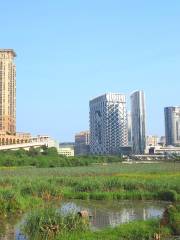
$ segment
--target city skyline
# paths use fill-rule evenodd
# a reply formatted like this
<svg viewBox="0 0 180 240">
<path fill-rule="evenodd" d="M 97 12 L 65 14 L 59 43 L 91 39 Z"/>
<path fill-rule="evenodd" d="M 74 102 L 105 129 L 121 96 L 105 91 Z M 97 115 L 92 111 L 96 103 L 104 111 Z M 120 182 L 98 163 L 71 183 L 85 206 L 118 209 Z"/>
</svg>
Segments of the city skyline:
<svg viewBox="0 0 180 240">
<path fill-rule="evenodd" d="M 1 48 L 13 48 L 17 54 L 16 62 L 17 70 L 17 131 L 30 132 L 34 135 L 40 132 L 50 135 L 61 141 L 72 141 L 75 133 L 89 128 L 89 115 L 88 104 L 89 100 L 106 92 L 118 92 L 126 94 L 129 100 L 130 93 L 137 89 L 142 89 L 146 93 L 147 111 L 147 135 L 165 135 L 164 120 L 164 107 L 171 106 L 179 106 L 179 95 L 180 84 L 179 80 L 180 50 L 179 46 L 180 34 L 178 30 L 180 2 L 176 1 L 169 3 L 162 1 L 153 1 L 144 3 L 140 1 L 126 3 L 119 1 L 106 2 L 102 1 L 87 3 L 80 1 L 73 3 L 55 1 L 51 3 L 39 1 L 38 3 L 33 0 L 27 4 L 20 0 L 15 3 L 8 1 L 2 2 L 0 19 L 2 24 Z"/>
</svg>

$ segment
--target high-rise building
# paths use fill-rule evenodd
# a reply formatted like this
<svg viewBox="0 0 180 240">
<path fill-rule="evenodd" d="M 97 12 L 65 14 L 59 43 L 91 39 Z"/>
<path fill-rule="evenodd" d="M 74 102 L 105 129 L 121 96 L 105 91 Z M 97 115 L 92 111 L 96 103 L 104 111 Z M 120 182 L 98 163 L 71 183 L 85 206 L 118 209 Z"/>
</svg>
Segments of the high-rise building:
<svg viewBox="0 0 180 240">
<path fill-rule="evenodd" d="M 121 154 L 121 147 L 128 146 L 128 135 L 127 120 L 126 99 L 125 95 L 117 93 L 108 93 L 94 99 L 90 101 L 90 152 L 93 154 L 105 155 L 116 154 Z"/>
<path fill-rule="evenodd" d="M 75 155 L 88 155 L 89 153 L 89 143 L 90 135 L 89 131 L 82 131 L 84 132 L 77 133 L 75 136 Z"/>
<path fill-rule="evenodd" d="M 15 56 L 16 58 L 16 53 L 11 49 L 0 49 L 0 131 L 3 131 L 9 134 L 14 134 L 16 131 L 16 67 L 14 61 Z"/>
<path fill-rule="evenodd" d="M 127 117 L 128 120 L 128 145 L 131 146 L 132 146 L 132 125 L 131 112 L 128 112 L 128 116 L 127 114 L 128 118 Z"/>
<path fill-rule="evenodd" d="M 180 146 L 180 107 L 167 107 L 164 109 L 165 117 L 165 129 L 166 139 L 166 143 L 167 147 L 169 145 L 176 146 Z"/>
<path fill-rule="evenodd" d="M 30 141 L 30 137 L 31 137 L 29 133 L 17 133 L 16 130 L 16 66 L 14 60 L 16 56 L 16 54 L 13 49 L 0 49 L 0 145 L 9 145 L 13 144 L 26 143 Z"/>
<path fill-rule="evenodd" d="M 133 152 L 136 154 L 143 154 L 145 153 L 146 145 L 146 116 L 145 103 L 145 99 L 144 92 L 142 91 L 135 91 L 131 96 L 131 108 L 132 126 L 132 136 L 133 148 Z"/>
</svg>

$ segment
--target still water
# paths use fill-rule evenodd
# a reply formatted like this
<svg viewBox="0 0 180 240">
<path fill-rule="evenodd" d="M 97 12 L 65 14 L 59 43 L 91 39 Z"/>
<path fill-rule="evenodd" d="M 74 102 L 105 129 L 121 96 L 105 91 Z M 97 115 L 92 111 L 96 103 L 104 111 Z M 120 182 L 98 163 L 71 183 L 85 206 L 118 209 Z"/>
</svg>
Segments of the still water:
<svg viewBox="0 0 180 240">
<path fill-rule="evenodd" d="M 168 203 L 162 202 L 151 202 L 129 201 L 76 201 L 71 202 L 67 202 L 63 203 L 61 207 L 61 211 L 66 212 L 77 212 L 83 210 L 87 210 L 92 217 L 90 221 L 91 221 L 91 225 L 93 229 L 98 230 L 96 229 L 101 229 L 109 226 L 114 227 L 121 224 L 136 220 L 146 220 L 152 218 L 157 218 L 162 216 L 164 210 Z"/>
<path fill-rule="evenodd" d="M 98 230 L 109 226 L 114 227 L 121 224 L 136 220 L 146 220 L 152 218 L 157 218 L 162 216 L 164 210 L 168 203 L 164 202 L 158 202 L 126 201 L 90 201 L 75 200 L 63 202 L 59 205 L 59 209 L 64 213 L 70 213 L 68 212 L 76 213 L 82 210 L 87 210 L 91 216 L 90 221 L 92 230 Z M 20 225 L 22 225 L 22 219 L 26 219 L 24 217 L 20 219 L 12 217 L 11 218 L 0 222 L 0 240 L 28 240 L 23 235 L 20 230 Z"/>
</svg>

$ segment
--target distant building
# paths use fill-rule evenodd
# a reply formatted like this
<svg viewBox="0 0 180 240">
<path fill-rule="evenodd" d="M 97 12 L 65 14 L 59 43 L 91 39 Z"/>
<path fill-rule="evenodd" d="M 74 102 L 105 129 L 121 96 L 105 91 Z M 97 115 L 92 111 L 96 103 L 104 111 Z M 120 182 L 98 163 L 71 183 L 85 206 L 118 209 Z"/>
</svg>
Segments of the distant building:
<svg viewBox="0 0 180 240">
<path fill-rule="evenodd" d="M 176 155 L 180 156 L 180 147 L 167 146 L 161 147 L 163 146 L 157 146 L 153 147 L 148 147 L 148 151 L 149 149 L 148 153 L 151 155 L 162 155 L 169 156 Z"/>
<path fill-rule="evenodd" d="M 66 148 L 70 147 L 68 148 L 74 148 L 75 144 L 75 142 L 61 142 L 60 144 L 59 142 L 59 147 Z"/>
<path fill-rule="evenodd" d="M 128 121 L 128 145 L 131 146 L 132 146 L 132 123 L 131 112 L 128 112 L 128 119 L 127 117 Z"/>
<path fill-rule="evenodd" d="M 90 141 L 89 143 L 90 139 L 90 135 L 89 131 L 82 131 L 84 132 L 77 133 L 75 136 L 75 155 L 88 155 L 90 152 L 90 145 L 89 147 Z"/>
<path fill-rule="evenodd" d="M 94 99 L 90 101 L 90 151 L 92 154 L 103 155 L 109 155 L 120 154 L 121 147 L 128 146 L 128 135 L 127 120 L 126 99 L 125 95 L 117 93 L 108 93 Z"/>
<path fill-rule="evenodd" d="M 0 107 L 1 105 L 0 112 L 0 131 L 6 132 L 8 134 L 15 134 L 16 132 L 16 66 L 14 60 L 16 56 L 16 54 L 13 49 L 0 49 L 0 97 Z"/>
<path fill-rule="evenodd" d="M 164 109 L 165 119 L 165 129 L 166 139 L 166 143 L 167 147 L 169 145 L 176 146 L 180 146 L 180 107 L 167 107 Z"/>
<path fill-rule="evenodd" d="M 59 154 L 67 157 L 73 157 L 74 155 L 74 148 L 68 147 L 60 147 L 58 151 Z"/>
<path fill-rule="evenodd" d="M 16 133 L 16 65 L 14 59 L 15 61 L 16 54 L 14 50 L 12 49 L 0 49 L 0 146 L 2 146 L 23 143 L 28 143 L 30 139 L 30 134 L 26 133 Z"/>
<path fill-rule="evenodd" d="M 160 146 L 165 146 L 166 144 L 166 137 L 165 136 L 161 136 L 158 143 Z"/>
<path fill-rule="evenodd" d="M 131 96 L 131 109 L 132 127 L 132 135 L 133 149 L 133 153 L 138 154 L 143 154 L 145 153 L 146 145 L 146 116 L 145 103 L 145 99 L 144 92 L 142 91 L 135 91 Z"/>
<path fill-rule="evenodd" d="M 7 134 L 6 132 L 2 131 L 0 131 L 0 146 L 10 145 L 15 144 L 24 143 L 28 143 L 30 141 L 31 137 L 32 136 L 28 133 L 18 133 L 11 135 L 13 134 Z"/>
<path fill-rule="evenodd" d="M 45 135 L 38 135 L 36 137 L 32 137 L 30 140 L 30 143 L 41 143 L 43 144 L 49 148 L 53 147 L 57 149 L 57 152 L 59 148 L 59 144 L 56 140 L 49 136 Z"/>
<path fill-rule="evenodd" d="M 57 141 L 48 136 L 44 135 L 39 135 L 36 137 L 31 137 L 30 135 L 23 133 L 17 133 L 14 137 L 10 135 L 9 142 L 13 141 L 12 143 L 8 143 L 8 140 L 6 140 L 6 144 L 4 144 L 0 145 L 0 150 L 14 150 L 23 149 L 28 150 L 32 147 L 35 148 L 39 148 L 43 146 L 45 146 L 49 148 L 51 147 L 55 147 L 57 150 L 58 152 L 59 148 L 59 145 Z"/>
<path fill-rule="evenodd" d="M 147 136 L 146 140 L 147 139 L 146 141 L 147 143 L 147 146 L 158 146 L 159 141 L 159 137 L 157 136 Z"/>
</svg>

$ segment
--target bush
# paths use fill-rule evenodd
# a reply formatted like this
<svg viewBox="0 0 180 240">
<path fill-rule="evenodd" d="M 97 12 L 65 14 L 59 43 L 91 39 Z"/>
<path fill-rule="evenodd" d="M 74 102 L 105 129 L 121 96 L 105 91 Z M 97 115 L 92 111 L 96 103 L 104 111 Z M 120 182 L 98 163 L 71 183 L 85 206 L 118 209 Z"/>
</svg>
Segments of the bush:
<svg viewBox="0 0 180 240">
<path fill-rule="evenodd" d="M 173 190 L 167 190 L 159 192 L 159 198 L 162 200 L 167 201 L 176 202 L 178 197 L 177 192 Z"/>
<path fill-rule="evenodd" d="M 32 147 L 27 151 L 22 149 L 18 150 L 12 150 L 0 151 L 0 166 L 35 166 L 41 168 L 65 167 L 86 166 L 96 163 L 120 162 L 122 162 L 122 158 L 121 157 L 113 156 L 82 156 L 68 157 L 59 155 L 56 148 L 52 147 L 48 149 L 45 145 L 40 148 L 36 148 Z"/>
</svg>

